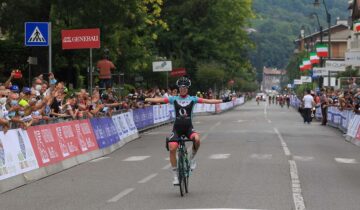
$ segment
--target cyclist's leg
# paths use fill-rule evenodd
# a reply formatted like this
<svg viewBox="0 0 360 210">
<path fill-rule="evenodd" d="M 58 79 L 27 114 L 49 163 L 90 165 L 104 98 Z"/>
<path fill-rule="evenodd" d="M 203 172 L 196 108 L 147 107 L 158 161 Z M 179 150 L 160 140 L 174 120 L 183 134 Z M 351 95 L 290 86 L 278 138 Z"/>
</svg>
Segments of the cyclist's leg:
<svg viewBox="0 0 360 210">
<path fill-rule="evenodd" d="M 170 157 L 169 155 L 170 162 L 172 167 L 175 168 L 177 167 L 177 163 L 176 152 L 178 147 L 178 143 L 176 142 L 169 142 L 169 147 L 170 155 L 169 153 Z M 173 140 L 178 138 L 178 136 L 176 132 L 177 131 L 173 131 L 169 139 L 169 140 Z"/>
<path fill-rule="evenodd" d="M 198 133 L 193 130 L 192 131 L 190 135 L 189 134 L 189 139 L 193 141 L 194 143 L 192 149 L 192 153 L 195 155 L 197 152 L 200 146 L 200 137 Z"/>
<path fill-rule="evenodd" d="M 178 143 L 176 142 L 170 142 L 169 141 L 168 146 L 170 153 L 169 151 L 169 156 L 171 167 L 171 169 L 174 179 L 172 183 L 175 185 L 178 185 L 179 183 L 177 167 L 177 163 L 176 152 L 178 147 Z M 175 131 L 173 129 L 173 131 L 169 139 L 169 140 L 173 140 L 177 138 L 177 135 Z"/>
<path fill-rule="evenodd" d="M 199 149 L 200 145 L 200 137 L 198 133 L 196 133 L 192 128 L 191 133 L 188 137 L 190 139 L 194 142 L 192 149 L 192 151 L 190 155 L 190 166 L 191 170 L 194 170 L 196 168 L 196 164 L 195 157 L 196 154 Z"/>
</svg>

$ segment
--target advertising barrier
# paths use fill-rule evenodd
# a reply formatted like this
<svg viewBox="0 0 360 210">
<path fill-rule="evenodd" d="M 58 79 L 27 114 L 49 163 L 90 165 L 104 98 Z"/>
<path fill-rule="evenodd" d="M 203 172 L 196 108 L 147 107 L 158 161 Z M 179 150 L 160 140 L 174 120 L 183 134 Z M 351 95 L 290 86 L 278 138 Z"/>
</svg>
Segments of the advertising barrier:
<svg viewBox="0 0 360 210">
<path fill-rule="evenodd" d="M 170 119 L 170 115 L 166 113 L 170 112 L 168 111 L 168 107 L 170 107 L 166 104 L 162 105 L 156 105 L 152 106 L 153 110 L 153 116 L 154 120 L 153 123 L 156 124 L 163 122 L 164 122 Z"/>
<path fill-rule="evenodd" d="M 19 129 L 13 129 L 15 130 L 10 130 L 5 134 L 2 132 L 0 132 L 0 180 L 2 180 L 11 177 L 39 168 L 32 145 L 25 130 Z"/>
<path fill-rule="evenodd" d="M 145 107 L 147 108 L 137 109 L 136 109 L 132 111 L 133 117 L 134 122 L 137 129 L 142 129 L 149 126 L 153 124 L 154 121 L 153 116 L 153 108 L 151 107 Z"/>
<path fill-rule="evenodd" d="M 111 118 L 92 118 L 90 121 L 96 138 L 98 146 L 101 149 L 109 146 L 116 143 L 120 140 L 119 135 L 115 126 Z"/>
<path fill-rule="evenodd" d="M 27 133 L 34 149 L 35 154 L 40 168 L 41 167 L 56 163 L 61 161 L 78 155 L 84 153 L 94 150 L 99 149 L 93 132 L 88 120 L 76 120 L 74 121 L 66 122 L 54 124 L 46 125 L 35 126 L 28 128 Z"/>
</svg>

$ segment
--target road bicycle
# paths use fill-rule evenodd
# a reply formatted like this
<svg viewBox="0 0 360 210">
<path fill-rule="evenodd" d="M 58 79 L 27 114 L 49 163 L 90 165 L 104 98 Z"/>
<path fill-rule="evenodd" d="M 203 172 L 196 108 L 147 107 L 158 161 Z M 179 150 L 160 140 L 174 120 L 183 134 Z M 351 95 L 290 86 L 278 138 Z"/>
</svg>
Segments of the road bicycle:
<svg viewBox="0 0 360 210">
<path fill-rule="evenodd" d="M 187 148 L 185 142 L 193 141 L 184 136 L 182 136 L 177 139 L 173 139 L 171 140 L 168 138 L 166 138 L 167 142 L 166 146 L 169 151 L 168 143 L 172 142 L 176 142 L 178 143 L 177 154 L 177 166 L 179 183 L 180 193 L 181 196 L 184 196 L 185 193 L 188 193 L 189 181 L 189 177 L 191 173 L 190 163 L 188 155 Z"/>
</svg>

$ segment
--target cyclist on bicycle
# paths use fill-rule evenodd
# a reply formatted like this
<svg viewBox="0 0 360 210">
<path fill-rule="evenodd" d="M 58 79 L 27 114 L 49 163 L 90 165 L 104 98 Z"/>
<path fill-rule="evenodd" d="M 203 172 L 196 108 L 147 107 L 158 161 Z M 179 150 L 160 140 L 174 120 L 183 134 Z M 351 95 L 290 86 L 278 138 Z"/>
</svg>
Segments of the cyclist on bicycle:
<svg viewBox="0 0 360 210">
<path fill-rule="evenodd" d="M 191 154 L 190 155 L 190 166 L 192 170 L 196 168 L 196 163 L 194 158 L 200 146 L 200 139 L 199 135 L 193 128 L 192 121 L 192 117 L 193 109 L 196 103 L 202 103 L 213 104 L 222 103 L 224 100 L 210 99 L 205 99 L 194 96 L 188 96 L 188 89 L 191 85 L 191 81 L 186 77 L 182 77 L 177 80 L 176 84 L 179 89 L 179 96 L 170 96 L 167 98 L 146 98 L 145 101 L 155 103 L 169 103 L 174 105 L 175 109 L 176 116 L 170 140 L 174 140 L 184 135 L 185 136 L 194 142 Z M 172 171 L 174 176 L 173 184 L 178 186 L 179 182 L 177 172 L 177 165 L 176 154 L 178 143 L 174 142 L 169 142 L 170 158 L 170 162 L 172 167 Z"/>
</svg>

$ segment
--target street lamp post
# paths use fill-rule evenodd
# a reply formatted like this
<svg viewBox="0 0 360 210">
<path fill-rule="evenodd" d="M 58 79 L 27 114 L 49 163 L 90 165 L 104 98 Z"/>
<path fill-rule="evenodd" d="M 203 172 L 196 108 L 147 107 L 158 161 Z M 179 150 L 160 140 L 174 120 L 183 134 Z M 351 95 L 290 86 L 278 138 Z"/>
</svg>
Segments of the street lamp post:
<svg viewBox="0 0 360 210">
<path fill-rule="evenodd" d="M 310 14 L 310 16 L 312 19 L 315 15 L 318 24 L 320 36 L 320 44 L 323 44 L 323 28 L 320 23 L 318 15 L 316 12 L 314 12 Z M 319 79 L 319 88 L 322 88 L 323 77 L 320 74 Z M 323 67 L 324 65 L 323 63 L 324 61 L 322 57 L 320 57 L 320 67 Z"/>
<path fill-rule="evenodd" d="M 327 18 L 328 28 L 328 59 L 329 61 L 331 58 L 331 16 L 329 12 L 328 11 L 327 4 L 326 6 L 325 0 L 322 0 L 322 1 L 324 5 L 325 10 Z M 314 6 L 318 7 L 319 5 L 320 7 L 320 0 L 314 0 Z M 330 79 L 331 71 L 328 71 L 328 86 L 331 87 L 330 83 Z"/>
</svg>

